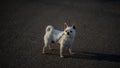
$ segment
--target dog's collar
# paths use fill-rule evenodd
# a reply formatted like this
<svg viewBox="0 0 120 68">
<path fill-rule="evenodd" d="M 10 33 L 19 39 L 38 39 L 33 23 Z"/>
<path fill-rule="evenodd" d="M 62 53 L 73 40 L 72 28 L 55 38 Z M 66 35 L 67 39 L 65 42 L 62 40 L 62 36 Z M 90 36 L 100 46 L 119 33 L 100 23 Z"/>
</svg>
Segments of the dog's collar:
<svg viewBox="0 0 120 68">
<path fill-rule="evenodd" d="M 57 42 L 61 39 L 64 34 L 64 33 L 57 39 L 56 43 Z"/>
<path fill-rule="evenodd" d="M 57 40 L 56 42 L 58 42 L 63 36 L 64 34 L 65 36 L 64 32 Z M 72 39 L 74 37 L 71 36 L 67 37 Z"/>
</svg>

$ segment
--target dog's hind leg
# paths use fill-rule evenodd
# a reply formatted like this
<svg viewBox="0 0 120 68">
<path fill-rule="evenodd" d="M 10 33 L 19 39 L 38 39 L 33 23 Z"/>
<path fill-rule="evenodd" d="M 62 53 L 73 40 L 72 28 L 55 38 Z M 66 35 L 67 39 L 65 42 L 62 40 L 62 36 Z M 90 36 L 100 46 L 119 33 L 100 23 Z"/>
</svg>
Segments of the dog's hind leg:
<svg viewBox="0 0 120 68">
<path fill-rule="evenodd" d="M 52 40 L 48 46 L 50 50 L 52 50 L 54 49 L 50 46 L 52 45 L 56 42 L 53 41 Z"/>
<path fill-rule="evenodd" d="M 48 45 L 49 49 L 52 50 L 51 45 Z"/>
<path fill-rule="evenodd" d="M 48 46 L 48 42 L 45 42 L 45 46 L 44 44 L 42 53 L 44 54 L 45 52 L 46 47 Z"/>
<path fill-rule="evenodd" d="M 44 55 L 45 51 L 46 46 L 47 48 L 46 44 L 43 48 L 42 54 L 43 53 Z"/>
</svg>

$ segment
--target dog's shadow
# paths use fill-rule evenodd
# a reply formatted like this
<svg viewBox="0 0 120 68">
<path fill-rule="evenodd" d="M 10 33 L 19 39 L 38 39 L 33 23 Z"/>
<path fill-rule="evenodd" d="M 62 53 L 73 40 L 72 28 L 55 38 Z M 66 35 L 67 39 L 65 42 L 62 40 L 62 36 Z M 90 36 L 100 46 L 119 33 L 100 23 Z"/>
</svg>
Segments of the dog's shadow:
<svg viewBox="0 0 120 68">
<path fill-rule="evenodd" d="M 72 55 L 66 54 L 68 55 L 64 55 L 64 58 L 68 58 L 79 59 L 83 59 L 92 60 L 105 61 L 119 62 L 120 62 L 120 55 L 106 54 L 101 53 L 89 52 L 83 52 L 79 51 L 81 52 L 75 51 L 73 52 L 76 53 Z M 47 53 L 47 55 L 54 55 L 58 56 L 59 54 L 58 55 L 58 50 L 56 49 L 54 49 L 50 52 L 52 53 Z"/>
<path fill-rule="evenodd" d="M 107 61 L 120 62 L 120 55 L 106 54 L 99 53 L 89 52 L 74 52 L 76 53 L 70 56 L 65 56 L 65 58 L 70 58 L 81 59 L 94 60 L 103 61 Z"/>
</svg>

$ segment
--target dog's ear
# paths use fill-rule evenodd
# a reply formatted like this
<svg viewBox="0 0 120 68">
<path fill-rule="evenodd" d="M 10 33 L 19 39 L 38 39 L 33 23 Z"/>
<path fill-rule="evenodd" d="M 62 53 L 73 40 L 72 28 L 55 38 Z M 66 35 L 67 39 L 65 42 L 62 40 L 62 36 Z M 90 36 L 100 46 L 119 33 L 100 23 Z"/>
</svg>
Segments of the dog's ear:
<svg viewBox="0 0 120 68">
<path fill-rule="evenodd" d="M 74 24 L 72 25 L 73 29 L 76 29 L 76 25 Z"/>
<path fill-rule="evenodd" d="M 67 23 L 64 23 L 64 28 L 65 30 L 68 26 Z"/>
</svg>

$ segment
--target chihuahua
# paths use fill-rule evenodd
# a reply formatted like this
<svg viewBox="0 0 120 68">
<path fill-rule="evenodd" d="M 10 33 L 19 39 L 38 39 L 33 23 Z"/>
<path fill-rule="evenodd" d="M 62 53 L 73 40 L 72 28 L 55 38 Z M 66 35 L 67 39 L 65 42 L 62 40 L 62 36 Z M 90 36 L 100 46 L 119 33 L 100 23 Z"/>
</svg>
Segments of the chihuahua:
<svg viewBox="0 0 120 68">
<path fill-rule="evenodd" d="M 48 46 L 51 50 L 50 44 L 52 43 L 61 45 L 60 46 L 60 57 L 63 58 L 64 57 L 63 54 L 63 49 L 64 47 L 68 47 L 69 52 L 71 55 L 75 53 L 72 52 L 72 44 L 74 40 L 76 32 L 76 30 L 75 32 L 76 26 L 75 25 L 69 26 L 68 26 L 66 22 L 64 25 L 64 31 L 62 31 L 54 29 L 54 27 L 50 25 L 49 24 L 46 28 L 46 32 L 44 36 L 44 42 L 43 53 L 45 53 L 45 48 Z"/>
</svg>

